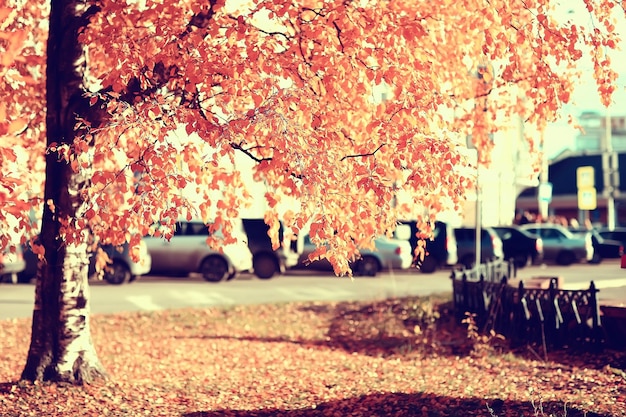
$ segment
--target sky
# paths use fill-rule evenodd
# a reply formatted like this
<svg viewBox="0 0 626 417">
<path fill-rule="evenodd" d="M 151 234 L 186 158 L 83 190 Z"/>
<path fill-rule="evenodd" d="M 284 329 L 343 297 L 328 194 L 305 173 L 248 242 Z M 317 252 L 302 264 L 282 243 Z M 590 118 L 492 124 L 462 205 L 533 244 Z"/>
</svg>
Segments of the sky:
<svg viewBox="0 0 626 417">
<path fill-rule="evenodd" d="M 573 103 L 565 105 L 562 112 L 564 120 L 551 124 L 547 129 L 545 135 L 544 149 L 548 158 L 552 158 L 565 149 L 574 149 L 575 145 L 575 138 L 580 132 L 568 124 L 565 119 L 567 114 L 578 116 L 582 113 L 588 111 L 595 111 L 601 114 L 606 114 L 607 110 L 600 101 L 593 79 L 589 76 L 589 80 L 584 80 L 584 84 L 580 86 L 574 94 Z M 618 80 L 618 87 L 613 97 L 613 103 L 608 109 L 610 116 L 626 116 L 626 67 L 625 70 L 620 72 L 620 77 Z M 626 62 L 626 55 L 622 60 L 621 62 Z"/>
<path fill-rule="evenodd" d="M 595 111 L 601 114 L 606 114 L 607 109 L 602 105 L 592 76 L 593 70 L 591 64 L 587 62 L 581 62 L 582 77 L 580 83 L 573 96 L 572 102 L 563 107 L 563 121 L 551 124 L 545 134 L 544 150 L 548 158 L 552 158 L 565 149 L 573 149 L 575 145 L 575 138 L 580 132 L 567 124 L 567 114 L 578 116 L 585 111 Z M 621 51 L 615 51 L 610 53 L 614 68 L 620 75 L 617 82 L 617 89 L 613 96 L 613 103 L 608 109 L 611 116 L 626 116 L 626 19 L 621 11 L 616 24 L 616 32 L 622 35 L 624 41 Z M 587 25 L 589 21 L 589 15 L 585 9 L 583 1 L 563 0 L 557 12 L 561 18 L 568 20 L 581 25 Z"/>
</svg>

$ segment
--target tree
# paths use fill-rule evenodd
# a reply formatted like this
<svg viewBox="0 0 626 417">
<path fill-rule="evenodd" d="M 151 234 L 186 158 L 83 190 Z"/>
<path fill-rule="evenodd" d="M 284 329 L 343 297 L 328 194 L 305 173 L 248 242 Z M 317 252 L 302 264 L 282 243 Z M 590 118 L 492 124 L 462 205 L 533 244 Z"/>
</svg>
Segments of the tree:
<svg viewBox="0 0 626 417">
<path fill-rule="evenodd" d="M 10 233 L 31 234 L 37 229 L 27 214 L 33 208 L 43 210 L 40 245 L 33 245 L 42 255 L 37 280 L 32 340 L 23 379 L 87 382 L 105 375 L 90 340 L 87 272 L 88 250 L 94 239 L 104 243 L 136 245 L 144 234 L 171 236 L 175 221 L 182 215 L 201 217 L 212 229 L 223 229 L 228 240 L 233 220 L 251 197 L 234 161 L 237 154 L 255 162 L 254 177 L 267 188 L 267 221 L 274 231 L 280 218 L 294 234 L 310 223 L 311 240 L 320 246 L 315 256 L 329 258 L 338 274 L 351 273 L 348 261 L 360 248 L 372 248 L 375 236 L 391 232 L 399 218 L 417 217 L 424 227 L 446 206 L 458 208 L 473 180 L 458 169 L 468 164 L 460 151 L 470 133 L 483 158 L 489 159 L 489 134 L 499 129 L 503 119 L 515 113 L 540 131 L 570 99 L 576 77 L 575 63 L 590 53 L 600 94 L 608 104 L 617 78 L 604 51 L 618 46 L 613 14 L 619 3 L 603 0 L 585 2 L 594 26 L 588 29 L 553 17 L 554 2 L 543 0 L 527 2 L 468 0 L 460 2 L 314 1 L 177 1 L 51 0 L 50 8 L 32 1 L 10 0 L 8 7 L 0 8 L 0 89 L 9 100 L 0 105 L 0 193 L 5 204 L 0 210 L 3 247 Z M 40 47 L 49 28 L 48 51 Z M 45 191 L 40 191 L 45 156 Z M 527 137 L 534 147 L 539 140 Z"/>
</svg>

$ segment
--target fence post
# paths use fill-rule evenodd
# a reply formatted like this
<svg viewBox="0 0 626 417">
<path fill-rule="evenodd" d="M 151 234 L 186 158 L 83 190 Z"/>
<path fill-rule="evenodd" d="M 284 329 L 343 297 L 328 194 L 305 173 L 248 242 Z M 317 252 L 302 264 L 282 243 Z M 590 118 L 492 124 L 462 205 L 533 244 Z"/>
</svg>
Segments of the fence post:
<svg viewBox="0 0 626 417">
<path fill-rule="evenodd" d="M 485 276 L 481 274 L 478 285 L 480 292 L 480 296 L 477 300 L 476 310 L 477 318 L 477 323 L 483 324 L 486 317 L 487 307 L 485 301 Z"/>
<path fill-rule="evenodd" d="M 525 291 L 523 281 L 520 279 L 517 290 L 517 299 L 513 296 L 511 308 L 513 312 L 513 333 L 514 343 L 517 344 L 525 340 L 525 336 L 527 323 L 530 318 L 529 311 L 524 293 Z"/>
<path fill-rule="evenodd" d="M 462 309 L 458 310 L 459 319 L 463 319 L 465 315 L 465 314 L 468 310 L 469 291 L 467 279 L 467 275 L 464 270 L 461 277 L 462 287 Z"/>
<path fill-rule="evenodd" d="M 514 261 L 515 260 L 510 260 L 508 263 L 508 276 L 511 278 L 513 278 L 517 276 L 517 266 Z"/>
<path fill-rule="evenodd" d="M 453 303 L 455 314 L 458 314 L 459 309 L 460 299 L 459 301 L 460 296 L 457 283 L 456 275 L 456 271 L 453 267 L 450 274 L 450 278 L 452 282 L 453 298 Z"/>
<path fill-rule="evenodd" d="M 550 328 L 546 330 L 548 334 L 550 344 L 560 347 L 564 344 L 563 335 L 563 319 L 560 307 L 558 295 L 558 280 L 555 278 L 550 278 L 549 290 L 551 307 Z"/>
<path fill-rule="evenodd" d="M 601 322 L 600 313 L 597 295 L 599 291 L 596 287 L 593 279 L 590 283 L 589 290 L 591 294 L 591 300 L 590 300 L 592 316 L 592 342 L 596 349 L 600 350 L 602 342 L 601 331 Z"/>
</svg>

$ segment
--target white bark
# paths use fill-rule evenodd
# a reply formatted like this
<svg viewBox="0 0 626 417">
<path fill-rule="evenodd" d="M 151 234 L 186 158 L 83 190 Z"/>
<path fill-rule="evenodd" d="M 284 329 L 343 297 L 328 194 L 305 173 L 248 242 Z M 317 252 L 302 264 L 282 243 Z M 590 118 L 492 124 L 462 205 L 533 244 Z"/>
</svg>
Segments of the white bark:
<svg viewBox="0 0 626 417">
<path fill-rule="evenodd" d="M 62 336 L 59 341 L 59 349 L 57 363 L 57 372 L 62 379 L 71 378 L 77 365 L 81 363 L 87 363 L 98 364 L 99 361 L 91 338 L 90 319 L 90 292 L 87 280 L 88 273 L 83 271 L 88 268 L 87 244 L 81 243 L 66 246 L 66 263 L 60 290 L 61 298 L 59 320 L 63 327 Z M 75 273 L 81 271 L 79 275 Z"/>
</svg>

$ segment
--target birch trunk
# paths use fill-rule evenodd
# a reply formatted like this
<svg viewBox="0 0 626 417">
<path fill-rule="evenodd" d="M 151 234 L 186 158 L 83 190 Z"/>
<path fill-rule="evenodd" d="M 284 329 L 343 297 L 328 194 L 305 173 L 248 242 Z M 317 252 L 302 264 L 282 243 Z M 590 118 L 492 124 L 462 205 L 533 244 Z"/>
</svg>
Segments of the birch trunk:
<svg viewBox="0 0 626 417">
<path fill-rule="evenodd" d="M 88 272 L 89 265 L 88 248 L 89 235 L 87 230 L 73 230 L 74 221 L 84 210 L 85 203 L 82 192 L 89 183 L 91 175 L 88 169 L 72 169 L 70 163 L 56 152 L 49 152 L 46 158 L 46 181 L 44 195 L 45 202 L 40 240 L 45 249 L 45 260 L 41 262 L 37 275 L 31 341 L 26 364 L 21 379 L 35 381 L 43 380 L 76 383 L 88 383 L 106 376 L 92 343 L 90 327 Z M 86 133 L 74 130 L 77 116 L 91 121 L 93 126 L 97 126 L 97 120 L 83 95 L 84 90 L 82 72 L 85 62 L 82 48 L 78 40 L 78 33 L 88 22 L 89 16 L 96 10 L 89 0 L 52 0 L 51 5 L 46 74 L 47 102 L 46 126 L 48 147 L 71 146 L 76 136 Z"/>
</svg>

